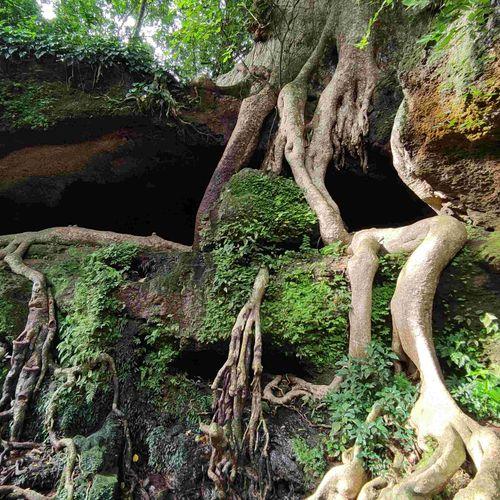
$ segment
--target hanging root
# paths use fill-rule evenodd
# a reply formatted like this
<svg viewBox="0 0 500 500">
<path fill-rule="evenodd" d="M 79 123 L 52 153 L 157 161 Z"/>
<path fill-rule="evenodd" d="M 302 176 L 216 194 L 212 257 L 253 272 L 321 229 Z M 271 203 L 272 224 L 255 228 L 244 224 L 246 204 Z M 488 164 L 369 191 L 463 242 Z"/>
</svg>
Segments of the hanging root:
<svg viewBox="0 0 500 500">
<path fill-rule="evenodd" d="M 124 422 L 124 426 L 128 428 L 122 412 L 118 409 L 119 391 L 119 384 L 115 364 L 112 358 L 106 354 L 100 354 L 85 364 L 67 368 L 59 368 L 54 371 L 54 377 L 64 376 L 66 379 L 52 394 L 47 407 L 45 419 L 45 423 L 48 431 L 50 442 L 55 451 L 61 451 L 66 448 L 66 463 L 61 477 L 64 487 L 65 499 L 72 500 L 74 495 L 74 489 L 73 474 L 77 459 L 77 451 L 73 439 L 69 438 L 58 438 L 55 429 L 56 413 L 58 400 L 61 394 L 70 387 L 74 386 L 77 380 L 77 376 L 89 371 L 99 366 L 105 366 L 111 374 L 114 391 L 113 393 L 112 412 Z"/>
<path fill-rule="evenodd" d="M 3 385 L 0 403 L 0 419 L 11 421 L 9 441 L 20 441 L 27 409 L 35 391 L 40 387 L 47 371 L 50 361 L 50 348 L 56 332 L 54 301 L 47 287 L 44 275 L 26 265 L 23 261 L 23 257 L 30 244 L 30 240 L 25 240 L 20 243 L 12 242 L 1 252 L 4 260 L 13 272 L 28 279 L 33 283 L 31 296 L 28 306 L 29 310 L 26 324 L 24 330 L 13 342 L 11 365 Z M 8 442 L 4 451 L 9 447 Z"/>
<path fill-rule="evenodd" d="M 256 459 L 259 454 L 265 460 L 267 456 L 268 437 L 267 430 L 262 414 L 262 395 L 261 384 L 262 362 L 262 343 L 260 323 L 260 306 L 269 278 L 268 269 L 262 268 L 257 275 L 250 298 L 240 311 L 232 330 L 227 360 L 217 374 L 212 385 L 214 396 L 213 418 L 210 426 L 202 425 L 202 430 L 208 435 L 212 448 L 208 474 L 215 485 L 220 498 L 225 498 L 238 473 L 238 462 L 247 455 L 250 460 Z M 251 414 L 245 429 L 243 431 L 243 412 L 251 392 Z M 266 485 L 259 481 L 251 487 L 258 489 L 257 497 L 266 498 Z M 259 428 L 263 429 L 263 443 L 260 442 Z M 250 370 L 252 370 L 253 376 L 250 383 Z"/>
<path fill-rule="evenodd" d="M 413 252 L 400 273 L 391 306 L 393 321 L 393 350 L 417 368 L 422 380 L 421 394 L 411 415 L 421 447 L 425 447 L 425 441 L 429 436 L 437 441 L 438 446 L 428 464 L 422 468 L 418 468 L 406 478 L 384 487 L 385 480 L 377 477 L 364 486 L 359 468 L 361 464 L 354 458 L 327 473 L 320 486 L 311 499 L 358 498 L 365 500 L 371 498 L 428 498 L 439 493 L 464 462 L 468 451 L 477 470 L 476 476 L 466 488 L 458 493 L 455 498 L 498 499 L 498 486 L 500 478 L 500 440 L 493 430 L 481 426 L 461 411 L 447 391 L 432 341 L 432 307 L 435 291 L 442 271 L 467 240 L 464 225 L 450 216 L 437 216 L 403 228 L 391 229 L 367 229 L 355 234 L 350 247 L 355 265 L 364 266 L 361 270 L 349 269 L 353 292 L 351 336 L 358 336 L 350 342 L 358 354 L 362 354 L 370 340 L 371 288 L 376 268 L 373 258 L 379 249 L 386 252 Z"/>
<path fill-rule="evenodd" d="M 276 91 L 266 82 L 259 82 L 260 89 L 243 100 L 239 112 L 237 122 L 222 157 L 217 166 L 208 185 L 198 209 L 196 217 L 194 247 L 199 245 L 201 233 L 205 226 L 214 216 L 214 210 L 224 187 L 231 177 L 248 163 L 258 143 L 261 128 L 265 120 L 276 104 Z"/>
<path fill-rule="evenodd" d="M 305 124 L 305 106 L 307 98 L 307 86 L 312 73 L 320 62 L 325 50 L 333 43 L 336 10 L 332 8 L 317 45 L 295 80 L 284 86 L 278 97 L 278 107 L 280 118 L 280 125 L 265 161 L 264 170 L 280 173 L 284 157 L 288 161 L 295 179 L 310 206 L 315 212 L 318 218 L 322 239 L 327 244 L 339 240 L 349 242 L 349 236 L 344 226 L 338 207 L 329 194 L 324 182 L 326 171 L 333 159 L 338 166 L 342 166 L 346 155 L 359 159 L 364 170 L 368 167 L 364 141 L 368 131 L 368 110 L 375 86 L 378 72 L 371 49 L 361 50 L 349 45 L 341 37 L 337 41 L 339 52 L 339 62 L 331 79 L 321 95 L 312 120 L 309 124 Z"/>
</svg>

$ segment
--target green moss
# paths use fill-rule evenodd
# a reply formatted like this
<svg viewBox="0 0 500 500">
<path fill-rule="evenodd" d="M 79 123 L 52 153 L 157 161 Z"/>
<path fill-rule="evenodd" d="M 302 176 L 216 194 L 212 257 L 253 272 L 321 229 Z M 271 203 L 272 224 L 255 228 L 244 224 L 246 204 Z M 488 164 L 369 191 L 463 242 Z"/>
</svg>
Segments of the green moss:
<svg viewBox="0 0 500 500">
<path fill-rule="evenodd" d="M 209 414 L 211 408 L 212 400 L 211 394 L 204 385 L 201 386 L 184 374 L 180 373 L 166 378 L 164 389 L 164 397 L 162 403 L 162 409 L 165 414 L 177 420 L 180 420 L 192 426 L 198 426 L 200 419 Z"/>
<path fill-rule="evenodd" d="M 332 367 L 344 353 L 347 342 L 348 314 L 350 299 L 347 283 L 343 273 L 339 272 L 327 277 L 316 277 L 314 273 L 321 265 L 317 262 L 300 266 L 296 263 L 288 268 L 278 271 L 268 287 L 262 307 L 262 330 L 265 338 L 282 351 L 295 356 L 299 359 L 317 368 Z"/>
<path fill-rule="evenodd" d="M 83 477 L 87 479 L 95 475 L 103 467 L 105 450 L 101 447 L 95 446 L 81 453 L 80 458 L 79 465 L 80 471 Z"/>
<path fill-rule="evenodd" d="M 146 443 L 148 447 L 148 464 L 154 472 L 162 473 L 174 471 L 182 466 L 188 459 L 187 450 L 184 443 L 185 439 L 184 435 L 174 437 L 175 443 L 172 442 L 172 438 L 169 434 L 167 429 L 162 426 L 157 426 L 146 436 Z"/>
<path fill-rule="evenodd" d="M 124 274 L 130 269 L 131 261 L 138 251 L 136 246 L 129 244 L 113 244 L 102 248 L 85 257 L 81 267 L 81 275 L 76 284 L 73 300 L 68 313 L 60 322 L 60 329 L 61 341 L 57 347 L 58 353 L 61 363 L 65 366 L 84 364 L 101 353 L 110 351 L 119 337 L 125 321 L 124 317 L 120 314 L 124 305 L 114 297 L 114 293 L 125 281 Z M 87 372 L 85 376 L 81 378 L 79 383 L 84 386 L 89 397 L 97 388 L 98 381 L 102 375 L 101 370 Z"/>
<path fill-rule="evenodd" d="M 132 114 L 133 110 L 132 105 L 124 101 L 125 91 L 122 87 L 116 86 L 105 92 L 86 92 L 73 88 L 62 82 L 44 82 L 37 81 L 17 82 L 5 79 L 0 82 L 0 122 L 4 123 L 10 130 L 23 129 L 45 129 L 63 120 L 99 116 L 111 116 Z"/>
<path fill-rule="evenodd" d="M 282 177 L 273 177 L 256 170 L 245 169 L 232 178 L 223 194 L 219 210 L 219 221 L 214 229 L 205 234 L 205 244 L 218 244 L 228 241 L 240 244 L 257 244 L 261 246 L 300 245 L 304 239 L 312 237 L 317 223 L 316 217 L 307 204 L 300 189 L 293 180 Z"/>
<path fill-rule="evenodd" d="M 93 500 L 111 500 L 117 498 L 118 490 L 118 479 L 116 474 L 99 474 L 94 476 L 90 490 L 89 489 L 87 498 L 91 498 Z"/>
<path fill-rule="evenodd" d="M 488 234 L 487 238 L 481 245 L 479 249 L 479 255 L 485 260 L 495 266 L 500 266 L 500 231 L 495 231 Z"/>
<path fill-rule="evenodd" d="M 27 315 L 27 303 L 29 299 L 31 291 L 31 283 L 27 280 L 11 273 L 9 271 L 0 269 L 0 341 L 6 342 L 10 342 L 22 332 Z"/>
<path fill-rule="evenodd" d="M 204 234 L 203 244 L 206 249 L 214 248 L 210 255 L 212 274 L 205 289 L 205 310 L 204 319 L 197 335 L 201 342 L 213 342 L 229 338 L 233 323 L 239 311 L 248 298 L 259 267 L 264 265 L 272 269 L 280 267 L 290 260 L 289 256 L 291 247 L 304 252 L 311 250 L 309 245 L 316 228 L 316 217 L 307 205 L 299 188 L 292 180 L 281 177 L 272 177 L 257 171 L 247 169 L 234 176 L 222 196 L 219 213 L 219 221 Z"/>
</svg>

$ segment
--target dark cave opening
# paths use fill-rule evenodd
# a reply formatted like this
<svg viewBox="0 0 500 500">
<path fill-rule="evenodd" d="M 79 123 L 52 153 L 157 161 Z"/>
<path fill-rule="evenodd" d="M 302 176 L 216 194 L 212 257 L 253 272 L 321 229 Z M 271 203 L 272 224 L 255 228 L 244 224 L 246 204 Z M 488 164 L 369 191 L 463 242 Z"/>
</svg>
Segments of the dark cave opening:
<svg viewBox="0 0 500 500">
<path fill-rule="evenodd" d="M 369 168 L 365 174 L 358 164 L 349 161 L 345 167 L 337 170 L 332 164 L 327 171 L 325 182 L 326 186 L 332 197 L 339 206 L 342 217 L 350 232 L 366 228 L 379 227 L 403 226 L 436 214 L 434 211 L 414 194 L 401 180 L 393 166 L 391 158 L 377 151 L 369 150 Z"/>
<path fill-rule="evenodd" d="M 136 127 L 111 131 L 111 136 L 120 135 L 118 147 L 92 157 L 79 171 L 71 171 L 72 166 L 58 165 L 56 175 L 44 176 L 32 175 L 0 191 L 0 211 L 5 215 L 0 221 L 0 235 L 42 229 L 49 227 L 73 225 L 87 228 L 139 235 L 149 235 L 154 232 L 165 239 L 189 245 L 193 242 L 195 216 L 206 187 L 223 151 L 223 146 L 214 141 L 208 141 L 201 137 L 188 138 L 174 131 L 149 127 Z M 58 149 L 54 149 L 54 157 L 50 148 L 73 148 L 66 154 L 68 163 L 76 162 L 79 154 L 85 155 L 83 148 L 92 147 L 93 142 L 80 142 L 74 138 L 68 138 L 60 130 L 55 146 L 49 142 L 43 145 L 27 145 L 14 152 L 23 160 L 23 152 L 39 148 L 41 153 L 34 157 L 32 152 L 30 159 L 49 163 L 56 160 Z M 109 136 L 100 134 L 96 140 L 101 141 Z M 36 167 L 30 167 L 36 175 Z"/>
<path fill-rule="evenodd" d="M 211 382 L 225 362 L 227 358 L 228 343 L 222 343 L 208 350 L 204 349 L 183 351 L 180 356 L 173 361 L 171 367 L 174 371 L 183 372 L 191 377 L 198 378 Z M 265 343 L 263 351 L 262 363 L 265 373 L 274 375 L 286 373 L 292 373 L 297 376 L 306 377 L 310 375 L 308 368 L 296 358 L 291 355 L 285 355 L 282 351 L 271 345 Z"/>
</svg>

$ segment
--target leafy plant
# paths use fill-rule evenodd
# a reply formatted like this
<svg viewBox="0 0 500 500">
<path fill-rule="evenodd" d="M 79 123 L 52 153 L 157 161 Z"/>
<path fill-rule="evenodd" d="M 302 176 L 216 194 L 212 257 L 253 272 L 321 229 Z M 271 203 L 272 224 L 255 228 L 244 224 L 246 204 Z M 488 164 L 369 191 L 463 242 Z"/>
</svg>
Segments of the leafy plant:
<svg viewBox="0 0 500 500">
<path fill-rule="evenodd" d="M 57 347 L 60 360 L 64 367 L 83 364 L 102 352 L 109 352 L 119 335 L 125 319 L 119 315 L 123 305 L 112 295 L 124 281 L 124 273 L 129 270 L 131 262 L 137 251 L 137 247 L 130 244 L 113 244 L 102 248 L 87 256 L 83 263 L 81 276 L 76 284 L 74 295 L 69 314 L 65 316 L 60 325 L 61 341 Z M 86 376 L 81 378 L 80 384 L 85 386 L 87 390 L 87 396 L 91 398 L 97 387 L 99 372 L 90 371 Z"/>
<path fill-rule="evenodd" d="M 125 99 L 134 102 L 139 110 L 144 113 L 149 113 L 158 117 L 158 119 L 167 118 L 171 115 L 176 115 L 176 110 L 178 105 L 168 88 L 165 82 L 163 82 L 160 75 L 157 75 L 151 83 L 140 82 L 132 84 L 132 86 L 128 91 Z"/>
<path fill-rule="evenodd" d="M 178 331 L 179 327 L 174 321 L 166 322 L 152 321 L 145 326 L 146 334 L 143 339 L 137 339 L 137 343 L 144 344 L 145 357 L 140 367 L 141 384 L 146 388 L 153 392 L 156 396 L 160 396 L 162 392 L 171 362 L 176 358 L 179 352 L 179 348 L 175 344 L 175 335 Z"/>
<path fill-rule="evenodd" d="M 312 447 L 302 438 L 299 437 L 292 440 L 292 445 L 294 453 L 298 463 L 303 467 L 306 479 L 310 486 L 314 482 L 313 479 L 319 479 L 324 475 L 327 465 L 322 447 L 319 445 Z"/>
<path fill-rule="evenodd" d="M 331 422 L 330 438 L 325 443 L 325 448 L 328 455 L 337 458 L 345 451 L 355 444 L 361 445 L 361 456 L 365 461 L 367 468 L 375 475 L 385 474 L 391 462 L 389 446 L 405 451 L 412 450 L 414 435 L 407 422 L 410 411 L 416 399 L 416 388 L 402 375 L 393 373 L 393 362 L 398 358 L 390 349 L 376 342 L 369 344 L 366 358 L 352 358 L 346 357 L 338 363 L 338 374 L 344 378 L 337 391 L 330 393 L 325 399 L 327 410 L 321 418 L 321 411 L 315 417 Z M 375 404 L 382 408 L 381 415 L 372 422 L 366 423 L 366 417 Z"/>
</svg>

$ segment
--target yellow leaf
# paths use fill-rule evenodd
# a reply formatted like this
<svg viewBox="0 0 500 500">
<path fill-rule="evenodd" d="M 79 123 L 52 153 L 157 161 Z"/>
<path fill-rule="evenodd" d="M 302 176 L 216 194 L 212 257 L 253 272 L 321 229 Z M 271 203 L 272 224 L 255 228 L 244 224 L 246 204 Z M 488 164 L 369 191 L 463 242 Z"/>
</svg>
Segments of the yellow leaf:
<svg viewBox="0 0 500 500">
<path fill-rule="evenodd" d="M 139 456 L 136 454 L 134 454 L 132 458 L 132 461 L 135 463 L 139 461 Z"/>
</svg>

